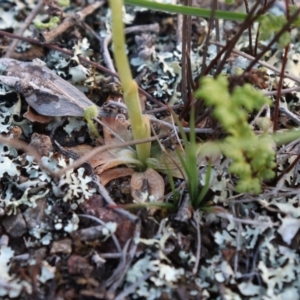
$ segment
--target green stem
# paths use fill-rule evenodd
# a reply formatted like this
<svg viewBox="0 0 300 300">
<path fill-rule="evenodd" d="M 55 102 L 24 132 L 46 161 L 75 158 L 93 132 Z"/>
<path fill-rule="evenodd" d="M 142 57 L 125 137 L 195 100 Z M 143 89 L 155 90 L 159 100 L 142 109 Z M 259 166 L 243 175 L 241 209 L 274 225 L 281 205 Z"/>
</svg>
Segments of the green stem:
<svg viewBox="0 0 300 300">
<path fill-rule="evenodd" d="M 211 16 L 211 10 L 194 7 L 179 5 L 165 4 L 151 1 L 143 0 L 125 0 L 126 5 L 138 6 L 151 9 L 156 10 L 173 13 L 188 15 L 201 17 L 210 18 Z M 244 21 L 248 14 L 234 12 L 215 10 L 215 18 L 220 19 L 232 20 L 237 21 Z"/>
<path fill-rule="evenodd" d="M 128 60 L 125 49 L 126 44 L 125 39 L 122 9 L 123 5 L 123 0 L 111 0 L 109 1 L 112 12 L 112 31 L 114 50 L 114 56 L 124 93 L 124 100 L 127 107 L 129 117 L 132 129 L 133 136 L 135 140 L 142 139 L 150 137 L 150 124 L 147 116 L 143 116 L 138 93 L 138 87 L 135 81 L 133 80 Z M 150 153 L 151 143 L 145 143 L 136 145 L 138 159 L 146 166 L 146 159 L 150 157 Z"/>
</svg>

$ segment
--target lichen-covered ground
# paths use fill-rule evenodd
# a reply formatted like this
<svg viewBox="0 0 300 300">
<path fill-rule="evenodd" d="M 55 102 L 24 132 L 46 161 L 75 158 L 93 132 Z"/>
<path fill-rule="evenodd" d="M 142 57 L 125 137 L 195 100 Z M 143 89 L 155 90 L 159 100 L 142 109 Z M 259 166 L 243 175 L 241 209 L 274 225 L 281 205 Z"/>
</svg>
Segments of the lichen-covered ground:
<svg viewBox="0 0 300 300">
<path fill-rule="evenodd" d="M 300 256 L 299 139 L 276 149 L 276 177 L 273 181 L 263 182 L 261 194 L 236 194 L 235 189 L 237 178 L 227 171 L 231 161 L 224 157 L 215 157 L 213 165 L 209 190 L 204 199 L 203 209 L 192 211 L 188 204 L 186 185 L 175 150 L 179 145 L 180 137 L 174 133 L 174 121 L 163 103 L 170 105 L 178 116 L 183 113 L 182 76 L 182 41 L 186 37 L 182 29 L 184 22 L 181 16 L 130 6 L 125 6 L 123 20 L 126 25 L 127 50 L 133 74 L 140 88 L 140 99 L 143 110 L 153 119 L 152 135 L 166 134 L 153 144 L 158 149 L 165 148 L 165 156 L 153 156 L 153 168 L 142 174 L 132 146 L 131 129 L 113 61 L 110 12 L 106 1 L 72 1 L 68 7 L 61 7 L 53 1 L 5 1 L 0 6 L 0 179 L 0 299 L 228 299 L 275 300 L 300 299 Z M 188 80 L 196 85 L 202 71 L 209 20 L 192 17 L 190 31 L 185 32 L 191 36 L 191 50 L 189 54 Z M 281 69 L 283 52 L 275 45 L 264 59 L 264 70 L 259 69 L 260 63 L 254 66 L 247 80 L 267 95 L 277 90 L 279 74 L 268 66 Z M 281 96 L 278 124 L 279 131 L 299 127 L 299 92 L 295 90 Z M 221 71 L 230 78 L 246 67 L 253 58 L 244 55 L 249 49 L 249 34 L 247 29 L 234 47 Z M 298 29 L 293 29 L 286 67 L 287 76 L 283 82 L 283 89 L 298 87 L 300 82 L 300 50 Z M 198 139 L 203 142 L 222 137 L 220 129 L 204 106 L 198 108 Z M 99 138 L 94 136 L 83 117 L 83 100 L 92 102 L 102 108 L 97 127 Z M 219 20 L 219 41 L 223 46 L 235 36 L 242 23 L 238 22 Z M 159 209 L 136 204 L 158 201 L 172 205 L 174 201 L 165 161 L 167 160 L 181 204 L 170 209 Z M 206 67 L 222 47 L 216 43 L 217 33 L 213 26 L 206 56 Z M 25 80 L 29 89 L 34 91 L 34 98 L 28 97 L 24 84 L 18 91 L 4 82 L 15 78 Z M 204 185 L 207 165 L 199 160 L 199 184 Z M 270 11 L 275 14 L 285 14 L 284 1 L 277 1 Z M 40 22 L 47 23 L 55 15 L 59 21 L 52 29 L 32 24 Z M 236 1 L 236 5 L 227 7 L 220 1 L 219 8 L 231 10 L 243 10 L 244 1 Z M 63 79 L 59 88 L 57 79 L 50 80 L 45 71 L 47 67 Z M 273 122 L 273 107 L 264 107 L 264 114 Z M 82 156 L 91 153 L 85 163 L 75 167 L 74 163 Z M 25 38 L 12 47 L 11 33 Z M 254 44 L 258 24 L 253 24 L 251 33 Z M 193 5 L 210 6 L 211 2 L 197 0 Z M 248 119 L 256 127 L 254 113 Z M 5 55 L 18 61 L 4 60 Z M 210 72 L 212 76 L 217 69 L 215 65 Z M 257 48 L 262 49 L 266 44 L 259 43 Z M 166 1 L 177 5 L 181 1 Z M 188 126 L 183 117 L 182 126 Z M 30 63 L 22 66 L 21 61 Z"/>
</svg>

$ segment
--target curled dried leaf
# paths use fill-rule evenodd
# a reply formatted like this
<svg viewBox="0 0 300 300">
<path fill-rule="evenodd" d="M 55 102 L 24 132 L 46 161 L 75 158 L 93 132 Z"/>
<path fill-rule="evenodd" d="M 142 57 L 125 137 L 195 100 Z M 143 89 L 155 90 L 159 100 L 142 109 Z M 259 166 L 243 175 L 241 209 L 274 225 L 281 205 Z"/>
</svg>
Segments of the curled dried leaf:
<svg viewBox="0 0 300 300">
<path fill-rule="evenodd" d="M 134 199 L 139 203 L 144 202 L 148 199 L 149 196 L 153 196 L 155 201 L 159 201 L 164 195 L 164 189 L 165 187 L 163 177 L 153 169 L 149 168 L 144 172 L 136 172 L 132 174 L 131 181 L 131 194 Z"/>
</svg>

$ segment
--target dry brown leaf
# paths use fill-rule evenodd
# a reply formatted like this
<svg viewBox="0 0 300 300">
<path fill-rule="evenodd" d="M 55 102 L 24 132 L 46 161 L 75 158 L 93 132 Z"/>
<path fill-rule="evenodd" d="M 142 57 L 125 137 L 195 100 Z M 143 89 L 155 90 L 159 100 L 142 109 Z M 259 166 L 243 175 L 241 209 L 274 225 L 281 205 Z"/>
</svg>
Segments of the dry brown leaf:
<svg viewBox="0 0 300 300">
<path fill-rule="evenodd" d="M 27 112 L 24 113 L 23 116 L 25 118 L 32 122 L 36 122 L 44 124 L 48 123 L 54 118 L 47 116 L 41 115 L 36 112 L 29 106 L 28 107 Z"/>
<path fill-rule="evenodd" d="M 99 154 L 96 155 L 88 161 L 91 165 L 94 169 L 95 168 L 106 163 L 106 162 L 115 158 L 115 157 L 112 153 L 108 151 L 104 151 Z M 84 144 L 73 147 L 67 147 L 64 149 L 69 150 L 79 155 L 80 156 L 82 156 L 93 149 L 95 149 L 93 147 L 85 144 Z"/>
<path fill-rule="evenodd" d="M 117 166 L 122 165 L 134 165 L 140 167 L 142 167 L 142 163 L 138 160 L 134 151 L 129 149 L 124 148 L 126 149 L 122 149 L 117 152 L 113 153 L 111 158 L 104 163 L 104 164 L 97 168 L 97 174 L 101 174 L 104 170 L 110 169 Z"/>
<path fill-rule="evenodd" d="M 134 169 L 130 168 L 113 168 L 115 169 L 111 169 L 103 171 L 100 175 L 98 175 L 100 179 L 100 181 L 104 186 L 109 182 L 112 180 L 122 177 L 128 176 L 132 175 L 135 171 Z"/>
<path fill-rule="evenodd" d="M 153 169 L 149 168 L 144 172 L 136 172 L 132 174 L 131 181 L 131 195 L 137 202 L 142 203 L 146 201 L 150 195 L 154 196 L 154 201 L 161 201 L 162 197 L 163 199 L 165 186 L 164 181 L 161 175 Z"/>
<path fill-rule="evenodd" d="M 131 141 L 133 138 L 129 120 L 127 120 L 121 116 L 119 117 L 112 117 L 102 118 L 101 121 L 114 132 L 123 140 L 126 141 Z M 119 139 L 112 134 L 105 126 L 103 126 L 103 130 L 105 143 L 107 145 L 119 144 L 120 143 L 120 139 Z"/>
</svg>

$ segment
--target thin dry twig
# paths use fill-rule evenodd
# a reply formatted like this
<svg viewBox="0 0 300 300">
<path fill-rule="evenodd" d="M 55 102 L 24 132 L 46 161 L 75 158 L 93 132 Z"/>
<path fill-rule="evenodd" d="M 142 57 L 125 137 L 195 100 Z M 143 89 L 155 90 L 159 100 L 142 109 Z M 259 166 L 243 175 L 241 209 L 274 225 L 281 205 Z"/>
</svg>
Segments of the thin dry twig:
<svg viewBox="0 0 300 300">
<path fill-rule="evenodd" d="M 181 83 L 181 87 L 182 99 L 184 103 L 188 103 L 188 95 L 187 88 L 188 90 L 187 75 L 187 62 L 188 58 L 187 53 L 190 54 L 191 46 L 191 16 L 184 15 L 183 18 L 182 27 L 183 28 L 177 29 L 182 31 L 182 46 L 181 50 L 182 54 L 181 59 L 181 76 L 182 78 Z M 184 0 L 184 5 L 189 6 L 191 5 L 191 0 Z"/>
<path fill-rule="evenodd" d="M 277 222 L 261 222 L 253 220 L 247 219 L 243 219 L 237 218 L 228 213 L 220 212 L 216 212 L 216 215 L 222 218 L 224 218 L 230 221 L 230 220 L 243 224 L 253 225 L 258 226 L 267 226 L 272 227 L 276 226 L 276 227 L 280 224 Z"/>
<path fill-rule="evenodd" d="M 30 24 L 35 17 L 43 7 L 44 5 L 44 0 L 40 0 L 35 7 L 30 13 L 27 17 L 22 25 L 19 29 L 16 34 L 21 36 L 23 34 Z M 17 45 L 18 41 L 17 39 L 14 39 L 8 48 L 4 56 L 5 57 L 9 58 L 12 54 Z"/>
<path fill-rule="evenodd" d="M 89 31 L 99 42 L 102 42 L 102 40 L 99 34 L 92 29 L 86 22 L 82 21 L 81 23 L 82 27 Z"/>
<path fill-rule="evenodd" d="M 283 95 L 284 94 L 300 91 L 300 87 L 298 86 L 294 87 L 285 89 L 283 89 L 279 92 Z M 273 91 L 264 92 L 262 93 L 266 96 L 273 96 L 277 94 L 277 90 Z"/>
<path fill-rule="evenodd" d="M 126 275 L 129 268 L 136 253 L 138 244 L 136 241 L 140 238 L 141 232 L 141 221 L 142 220 L 138 219 L 133 236 L 131 240 L 131 243 L 130 248 L 128 252 L 122 272 L 110 287 L 108 291 L 108 294 L 115 294 L 115 292 L 118 287 L 121 283 Z"/>
<path fill-rule="evenodd" d="M 81 217 L 90 219 L 106 227 L 107 226 L 105 222 L 101 220 L 101 219 L 91 215 L 83 214 L 78 214 L 78 217 Z M 115 245 L 118 252 L 121 253 L 122 251 L 122 249 L 118 240 L 115 234 L 113 233 L 111 233 L 111 236 L 113 240 Z M 109 228 L 107 228 L 108 230 L 109 232 Z"/>
<path fill-rule="evenodd" d="M 201 77 L 202 76 L 205 74 L 206 62 L 208 51 L 209 42 L 209 38 L 211 34 L 213 28 L 213 24 L 214 24 L 216 20 L 215 17 L 215 12 L 218 6 L 218 4 L 216 0 L 214 0 L 211 5 L 212 6 L 211 15 L 209 21 L 209 23 L 207 35 L 206 41 L 205 39 L 203 58 L 202 63 Z"/>
<path fill-rule="evenodd" d="M 275 72 L 276 73 L 280 74 L 281 70 L 261 60 L 258 60 L 257 63 Z M 244 57 L 252 61 L 256 58 L 255 57 L 240 51 L 236 49 L 232 49 L 232 52 Z M 288 78 L 298 83 L 300 83 L 300 77 L 297 77 L 287 73 L 284 73 L 284 77 Z M 227 47 L 224 44 L 214 41 L 211 40 L 210 43 L 213 44 L 223 47 Z"/>
<path fill-rule="evenodd" d="M 210 70 L 212 66 L 215 62 L 214 62 L 221 53 L 225 53 L 224 54 L 220 63 L 215 73 L 215 76 L 221 73 L 222 70 L 227 60 L 231 54 L 233 49 L 245 30 L 250 26 L 251 26 L 253 22 L 257 19 L 259 15 L 254 15 L 255 12 L 259 5 L 259 1 L 257 1 L 252 8 L 236 34 L 232 39 L 226 46 L 226 47 L 222 49 L 220 53 L 212 60 L 209 67 L 208 66 L 208 70 Z M 267 5 L 271 6 L 271 4 L 276 0 L 271 0 L 271 2 Z M 206 73 L 207 75 L 207 70 Z"/>
<path fill-rule="evenodd" d="M 269 108 L 269 105 L 265 104 L 266 105 L 263 105 L 259 111 L 251 122 L 250 125 L 252 125 L 256 124 L 256 123 L 258 119 L 261 115 L 263 111 Z"/>
<path fill-rule="evenodd" d="M 286 108 L 282 106 L 279 107 L 279 112 L 283 113 L 284 114 L 290 118 L 291 118 L 293 122 L 294 122 L 298 125 L 300 125 L 300 118 L 296 115 Z"/>
<path fill-rule="evenodd" d="M 285 47 L 284 52 L 284 57 L 283 57 L 281 69 L 277 92 L 274 109 L 273 120 L 273 132 L 276 132 L 278 128 L 278 122 L 279 110 L 281 94 L 281 90 L 283 85 L 284 75 L 288 57 L 289 48 L 289 44 Z M 286 1 L 286 16 L 288 20 L 290 16 L 288 4 L 287 0 Z M 288 32 L 290 33 L 290 28 L 288 28 Z"/>
<path fill-rule="evenodd" d="M 82 20 L 87 16 L 91 14 L 105 3 L 105 1 L 96 1 L 91 4 L 81 10 L 81 11 L 77 12 L 73 15 L 64 19 L 64 21 L 55 28 L 48 32 L 43 33 L 46 43 L 48 43 L 52 41 L 58 36 L 69 29 L 77 23 Z"/>
<path fill-rule="evenodd" d="M 131 241 L 131 239 L 129 239 L 125 244 L 122 250 L 122 254 L 120 258 L 118 266 L 115 268 L 113 274 L 107 279 L 103 283 L 100 288 L 100 290 L 104 290 L 110 286 L 120 277 L 120 273 L 123 273 L 126 264 L 127 252 L 128 249 Z M 108 294 L 107 294 L 108 298 L 112 300 L 114 295 Z M 110 296 L 112 296 L 112 297 L 108 297 Z"/>
<path fill-rule="evenodd" d="M 118 206 L 113 200 L 109 194 L 107 190 L 99 181 L 98 176 L 96 181 L 95 179 L 94 182 L 97 185 L 98 191 L 102 196 L 107 203 L 112 207 L 113 207 L 114 211 L 118 213 L 123 216 L 129 220 L 134 223 L 138 221 L 138 217 L 125 210 L 116 207 L 118 207 Z"/>
<path fill-rule="evenodd" d="M 278 33 L 275 34 L 273 38 L 263 50 L 259 53 L 257 55 L 251 62 L 245 70 L 245 72 L 247 72 L 251 70 L 255 65 L 265 54 L 270 48 L 271 50 L 271 46 L 277 42 L 282 34 L 285 32 L 289 31 L 289 29 L 293 21 L 294 22 L 296 20 L 299 15 L 300 11 L 300 8 L 298 8 L 288 19 L 285 25 L 280 29 Z"/>
<path fill-rule="evenodd" d="M 153 274 L 153 272 L 151 271 L 149 271 L 139 278 L 137 281 L 126 288 L 120 293 L 115 297 L 115 300 L 122 300 L 126 299 L 127 296 L 134 292 L 137 288 L 138 287 L 145 281 L 150 278 Z"/>
<path fill-rule="evenodd" d="M 106 124 L 103 122 L 98 118 L 94 118 L 94 122 L 95 121 L 101 125 L 102 125 L 104 129 L 105 128 L 115 137 L 119 140 L 119 141 L 124 143 L 125 142 L 124 139 L 123 140 L 121 136 L 120 136 Z M 131 149 L 133 149 L 132 146 Z"/>
<path fill-rule="evenodd" d="M 177 132 L 180 132 L 180 130 L 178 126 L 175 126 L 175 124 L 169 124 L 169 123 L 158 119 L 154 117 L 150 116 L 150 121 L 153 122 L 160 124 L 171 129 L 173 129 Z M 195 128 L 195 133 L 200 134 L 209 134 L 214 132 L 215 131 L 211 128 Z M 188 133 L 192 130 L 189 128 L 186 127 L 182 128 L 184 132 Z"/>
</svg>

